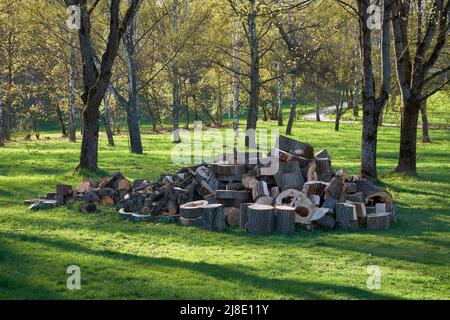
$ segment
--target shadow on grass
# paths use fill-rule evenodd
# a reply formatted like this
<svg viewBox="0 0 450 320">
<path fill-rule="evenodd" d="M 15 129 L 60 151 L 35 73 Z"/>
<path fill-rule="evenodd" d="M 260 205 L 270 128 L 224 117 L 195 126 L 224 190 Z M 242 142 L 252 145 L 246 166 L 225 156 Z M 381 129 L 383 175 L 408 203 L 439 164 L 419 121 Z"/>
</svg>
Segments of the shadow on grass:
<svg viewBox="0 0 450 320">
<path fill-rule="evenodd" d="M 21 241 L 34 243 L 38 243 L 64 251 L 74 252 L 90 255 L 140 264 L 144 266 L 155 265 L 177 269 L 187 270 L 220 280 L 241 283 L 251 287 L 256 287 L 277 293 L 284 294 L 297 298 L 316 299 L 322 299 L 326 298 L 326 293 L 331 293 L 339 295 L 345 295 L 353 299 L 395 299 L 399 297 L 388 295 L 380 294 L 354 287 L 329 283 L 288 280 L 266 278 L 243 272 L 239 265 L 234 266 L 236 267 L 211 264 L 203 262 L 190 262 L 169 258 L 160 258 L 141 256 L 107 250 L 94 250 L 75 243 L 59 240 L 53 240 L 36 236 L 21 236 Z M 6 232 L 0 232 L 2 237 L 12 239 L 17 239 L 16 235 Z"/>
</svg>

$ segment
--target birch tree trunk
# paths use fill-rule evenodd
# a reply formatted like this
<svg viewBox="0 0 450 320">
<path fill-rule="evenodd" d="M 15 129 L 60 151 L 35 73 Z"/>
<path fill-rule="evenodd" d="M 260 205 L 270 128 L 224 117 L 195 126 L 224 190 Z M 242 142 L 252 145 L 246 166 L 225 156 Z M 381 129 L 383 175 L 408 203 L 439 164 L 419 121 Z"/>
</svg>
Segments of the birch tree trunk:
<svg viewBox="0 0 450 320">
<path fill-rule="evenodd" d="M 297 97 L 297 75 L 293 73 L 294 74 L 291 74 L 292 83 L 291 88 L 291 94 L 292 98 L 289 118 L 286 130 L 286 135 L 291 135 L 292 133 L 292 129 L 296 114 L 296 107 L 298 98 Z"/>
<path fill-rule="evenodd" d="M 232 81 L 233 91 L 233 128 L 238 136 L 239 122 L 239 81 L 238 77 L 239 69 L 239 63 L 238 59 L 240 50 L 240 41 L 239 26 L 239 22 L 236 17 L 234 21 L 233 48 L 233 77 Z"/>
<path fill-rule="evenodd" d="M 256 130 L 258 117 L 258 109 L 260 97 L 260 66 L 259 45 L 259 41 L 257 33 L 256 18 L 257 14 L 256 9 L 256 0 L 250 0 L 250 12 L 248 16 L 248 38 L 249 42 L 251 59 L 250 68 L 250 97 L 247 124 L 246 130 L 252 129 Z"/>
<path fill-rule="evenodd" d="M 284 78 L 281 72 L 281 60 L 277 58 L 277 73 L 278 77 L 277 82 L 278 86 L 277 87 L 278 107 L 278 126 L 283 126 L 283 86 Z"/>
<path fill-rule="evenodd" d="M 70 44 L 70 62 L 69 60 L 70 68 L 70 83 L 69 106 L 69 142 L 76 142 L 76 122 L 75 109 L 76 87 L 76 71 L 75 52 L 72 41 L 72 37 L 70 34 L 69 38 Z"/>
</svg>

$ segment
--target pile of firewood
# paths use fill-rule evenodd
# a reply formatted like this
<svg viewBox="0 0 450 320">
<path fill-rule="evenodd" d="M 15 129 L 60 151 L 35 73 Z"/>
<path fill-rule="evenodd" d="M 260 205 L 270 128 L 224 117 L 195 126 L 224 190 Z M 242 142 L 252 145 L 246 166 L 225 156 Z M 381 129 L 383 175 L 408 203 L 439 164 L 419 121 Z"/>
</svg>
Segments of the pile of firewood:
<svg viewBox="0 0 450 320">
<path fill-rule="evenodd" d="M 264 158 L 251 159 L 250 154 L 236 155 L 223 155 L 212 163 L 182 169 L 173 175 L 163 174 L 157 181 L 139 180 L 132 182 L 128 180 L 119 172 L 98 181 L 90 180 L 83 181 L 74 189 L 69 185 L 57 185 L 55 193 L 51 193 L 40 199 L 25 201 L 30 205 L 30 209 L 47 209 L 68 203 L 79 202 L 80 211 L 85 213 L 98 211 L 100 205 L 115 206 L 121 217 L 134 221 L 175 222 L 185 226 L 199 226 L 211 231 L 223 231 L 226 224 L 243 229 L 250 233 L 258 234 L 269 233 L 274 231 L 287 234 L 295 232 L 297 224 L 310 231 L 315 228 L 356 230 L 361 226 L 371 229 L 388 229 L 396 220 L 396 207 L 390 194 L 372 183 L 357 176 L 348 176 L 344 170 L 333 171 L 330 155 L 325 149 L 315 154 L 312 146 L 280 135 L 278 145 Z"/>
</svg>

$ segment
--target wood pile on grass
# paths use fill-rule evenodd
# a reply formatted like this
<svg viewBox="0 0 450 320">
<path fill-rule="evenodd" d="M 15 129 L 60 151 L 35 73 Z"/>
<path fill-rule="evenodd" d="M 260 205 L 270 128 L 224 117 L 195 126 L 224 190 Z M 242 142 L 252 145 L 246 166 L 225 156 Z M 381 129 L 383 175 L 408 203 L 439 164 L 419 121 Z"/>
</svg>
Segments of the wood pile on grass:
<svg viewBox="0 0 450 320">
<path fill-rule="evenodd" d="M 325 149 L 315 154 L 312 146 L 281 135 L 277 146 L 265 157 L 250 158 L 252 154 L 243 154 L 238 157 L 224 155 L 212 163 L 182 169 L 173 175 L 163 174 L 155 181 L 142 179 L 131 182 L 119 172 L 98 181 L 90 180 L 83 181 L 74 189 L 69 185 L 58 185 L 55 192 L 39 199 L 26 201 L 31 210 L 49 209 L 68 203 L 79 202 L 80 211 L 86 213 L 98 212 L 100 205 L 116 207 L 120 217 L 136 222 L 144 221 L 177 223 L 183 226 L 197 226 L 212 231 L 223 231 L 226 225 L 240 228 L 254 234 L 277 232 L 290 235 L 296 231 L 296 225 L 310 231 L 316 228 L 355 230 L 361 227 L 369 229 L 389 229 L 392 224 L 396 222 L 396 207 L 391 194 L 365 179 L 355 176 L 348 176 L 344 169 L 334 171 L 329 153 Z"/>
</svg>

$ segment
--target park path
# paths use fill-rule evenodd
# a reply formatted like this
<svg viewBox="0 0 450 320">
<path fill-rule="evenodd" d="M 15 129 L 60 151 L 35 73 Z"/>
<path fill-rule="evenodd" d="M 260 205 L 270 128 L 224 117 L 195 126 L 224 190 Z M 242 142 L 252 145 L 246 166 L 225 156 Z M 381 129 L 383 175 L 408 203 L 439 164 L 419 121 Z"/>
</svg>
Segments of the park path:
<svg viewBox="0 0 450 320">
<path fill-rule="evenodd" d="M 336 106 L 330 106 L 319 110 L 320 118 L 321 122 L 335 122 L 335 119 L 333 118 L 328 117 L 328 115 L 336 111 Z M 312 112 L 314 113 L 310 113 L 303 115 L 303 119 L 305 120 L 312 121 L 316 121 L 316 112 Z M 359 121 L 345 120 L 341 120 L 340 123 L 347 124 L 358 124 L 361 122 Z M 450 126 L 429 126 L 430 129 L 441 129 L 450 130 Z M 382 126 L 391 127 L 400 127 L 400 124 L 390 123 L 383 123 Z M 418 129 L 419 128 L 423 127 L 420 125 L 418 125 Z"/>
</svg>

